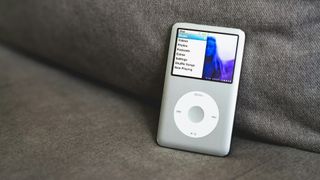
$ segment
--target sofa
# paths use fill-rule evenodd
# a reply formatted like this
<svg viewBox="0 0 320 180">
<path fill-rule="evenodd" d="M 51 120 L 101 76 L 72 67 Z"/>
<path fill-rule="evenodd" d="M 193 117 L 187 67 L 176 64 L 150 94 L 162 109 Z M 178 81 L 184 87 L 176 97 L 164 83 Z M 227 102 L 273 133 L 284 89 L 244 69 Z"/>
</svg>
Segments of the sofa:
<svg viewBox="0 0 320 180">
<path fill-rule="evenodd" d="M 44 0 L 1 0 L 0 8 L 0 179 L 318 179 L 320 175 L 320 70 L 320 2 L 299 0 L 287 1 L 266 0 L 250 1 L 215 0 L 211 1 L 130 1 L 82 0 L 74 1 L 58 0 L 54 1 Z M 186 22 L 240 28 L 246 32 L 246 40 L 232 142 L 230 155 L 224 158 L 161 147 L 156 143 L 156 138 L 165 68 L 171 28 L 175 22 Z"/>
</svg>

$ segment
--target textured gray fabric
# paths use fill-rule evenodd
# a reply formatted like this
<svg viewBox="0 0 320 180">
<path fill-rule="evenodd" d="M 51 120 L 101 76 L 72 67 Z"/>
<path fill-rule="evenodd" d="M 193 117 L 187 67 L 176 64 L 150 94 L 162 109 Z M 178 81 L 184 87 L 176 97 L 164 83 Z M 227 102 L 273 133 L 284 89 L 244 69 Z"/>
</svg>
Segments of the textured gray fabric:
<svg viewBox="0 0 320 180">
<path fill-rule="evenodd" d="M 231 153 L 228 157 L 222 158 L 163 148 L 156 144 L 155 139 L 157 129 L 158 109 L 153 108 L 126 95 L 122 95 L 65 73 L 34 61 L 0 47 L 0 179 L 69 179 L 180 179 L 291 179 L 315 179 L 319 177 L 320 155 L 287 147 L 264 144 L 235 137 L 232 144 Z"/>
<path fill-rule="evenodd" d="M 0 40 L 13 44 L 77 71 L 141 95 L 160 99 L 171 25 L 176 22 L 189 22 L 242 28 L 246 33 L 247 37 L 235 124 L 235 128 L 251 136 L 274 143 L 283 144 L 313 151 L 320 152 L 320 92 L 319 88 L 320 80 L 320 62 L 319 58 L 320 50 L 320 1 L 286 0 L 280 1 L 276 0 L 238 1 L 225 0 L 205 1 L 152 1 L 124 0 L 116 1 L 94 0 L 71 1 L 65 0 L 26 0 L 22 1 L 12 0 L 1 0 L 0 5 Z"/>
</svg>

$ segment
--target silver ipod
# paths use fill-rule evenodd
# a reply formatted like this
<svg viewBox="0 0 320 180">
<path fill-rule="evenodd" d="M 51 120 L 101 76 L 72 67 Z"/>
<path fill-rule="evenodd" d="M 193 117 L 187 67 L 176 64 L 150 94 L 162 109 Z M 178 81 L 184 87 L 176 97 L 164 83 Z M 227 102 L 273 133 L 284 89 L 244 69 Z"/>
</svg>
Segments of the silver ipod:
<svg viewBox="0 0 320 180">
<path fill-rule="evenodd" d="M 157 140 L 159 145 L 172 148 L 203 153 L 220 156 L 225 156 L 229 154 L 237 98 L 241 67 L 245 40 L 245 35 L 243 31 L 239 29 L 184 23 L 177 23 L 173 25 L 167 63 L 158 131 Z"/>
</svg>

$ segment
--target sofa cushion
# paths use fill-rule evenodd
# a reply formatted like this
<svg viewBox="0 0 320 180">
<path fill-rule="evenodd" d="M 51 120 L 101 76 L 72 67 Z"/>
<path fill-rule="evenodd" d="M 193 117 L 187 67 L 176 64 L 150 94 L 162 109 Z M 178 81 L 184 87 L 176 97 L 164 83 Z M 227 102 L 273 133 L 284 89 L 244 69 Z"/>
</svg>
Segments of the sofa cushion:
<svg viewBox="0 0 320 180">
<path fill-rule="evenodd" d="M 117 92 L 78 77 L 64 71 L 54 69 L 51 67 L 15 53 L 0 46 L 0 177 L 7 180 L 14 179 L 124 179 L 244 179 L 315 179 L 320 176 L 319 168 L 320 160 L 319 154 L 290 148 L 256 142 L 234 136 L 230 156 L 223 158 L 187 152 L 160 147 L 155 143 L 159 110 L 129 95 Z"/>
<path fill-rule="evenodd" d="M 51 1 L 45 0 L 1 0 L 0 5 L 0 39 L 6 42 L 48 59 L 53 62 L 98 79 L 108 84 L 116 86 L 141 95 L 155 98 L 159 101 L 161 94 L 171 25 L 177 22 L 188 22 L 241 28 L 246 32 L 247 36 L 235 123 L 235 128 L 248 135 L 266 141 L 305 149 L 320 152 L 320 88 L 320 65 L 319 56 L 320 52 L 319 9 L 320 1 L 287 0 L 283 1 L 272 0 L 242 1 L 223 0 L 205 1 L 172 1 L 158 2 L 132 1 L 122 0 L 113 2 L 101 0 L 74 1 L 60 0 Z"/>
</svg>

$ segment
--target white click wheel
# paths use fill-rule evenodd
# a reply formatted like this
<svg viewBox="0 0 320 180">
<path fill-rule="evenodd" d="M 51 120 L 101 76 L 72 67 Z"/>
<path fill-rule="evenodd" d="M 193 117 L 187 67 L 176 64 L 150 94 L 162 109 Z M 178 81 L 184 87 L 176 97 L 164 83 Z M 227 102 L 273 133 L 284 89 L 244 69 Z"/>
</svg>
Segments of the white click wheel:
<svg viewBox="0 0 320 180">
<path fill-rule="evenodd" d="M 217 125 L 219 118 L 219 110 L 217 104 L 213 98 L 209 95 L 203 92 L 197 91 L 193 91 L 185 94 L 178 100 L 175 106 L 174 111 L 174 120 L 177 127 L 182 133 L 190 137 L 194 138 L 198 138 L 205 137 L 213 131 Z"/>
</svg>

